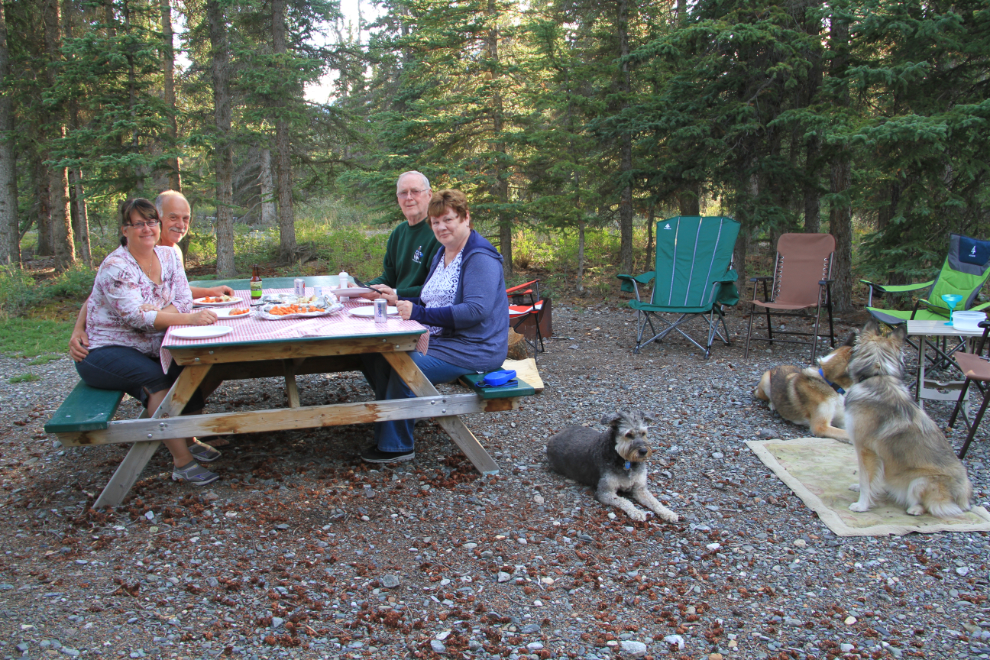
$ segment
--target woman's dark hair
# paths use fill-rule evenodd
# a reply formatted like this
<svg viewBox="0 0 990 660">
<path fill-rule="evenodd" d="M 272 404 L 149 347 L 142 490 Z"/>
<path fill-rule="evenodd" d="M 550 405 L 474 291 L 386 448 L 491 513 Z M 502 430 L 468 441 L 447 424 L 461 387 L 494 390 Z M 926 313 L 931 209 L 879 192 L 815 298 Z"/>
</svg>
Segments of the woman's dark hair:
<svg viewBox="0 0 990 660">
<path fill-rule="evenodd" d="M 159 220 L 159 215 L 155 206 L 152 202 L 144 198 L 133 198 L 120 203 L 120 227 L 129 226 L 131 223 L 130 218 L 132 213 L 136 212 L 146 220 Z M 127 236 L 121 236 L 120 242 L 122 246 L 127 246 Z"/>
</svg>

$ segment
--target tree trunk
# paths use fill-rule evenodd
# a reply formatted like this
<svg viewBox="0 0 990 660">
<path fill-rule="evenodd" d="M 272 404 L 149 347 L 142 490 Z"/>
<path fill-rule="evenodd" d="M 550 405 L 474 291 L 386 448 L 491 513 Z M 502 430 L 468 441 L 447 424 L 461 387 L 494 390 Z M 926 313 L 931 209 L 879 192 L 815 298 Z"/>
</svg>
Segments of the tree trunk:
<svg viewBox="0 0 990 660">
<path fill-rule="evenodd" d="M 647 221 L 647 242 L 645 266 L 647 268 L 653 269 L 654 263 L 653 251 L 654 247 L 654 220 L 656 209 L 656 202 L 650 204 Z"/>
<path fill-rule="evenodd" d="M 51 216 L 52 236 L 56 270 L 61 271 L 71 266 L 75 260 L 71 214 L 69 210 L 68 177 L 66 167 L 49 167 L 49 191 L 51 203 Z M 58 0 L 44 0 L 43 11 L 43 18 L 47 59 L 46 73 L 48 89 L 54 91 L 58 83 L 56 64 L 61 58 L 60 14 Z M 65 138 L 65 125 L 60 107 L 48 111 L 47 118 L 49 145 Z M 48 157 L 51 162 L 57 159 L 54 153 L 49 151 Z"/>
<path fill-rule="evenodd" d="M 677 194 L 678 210 L 680 216 L 700 216 L 700 183 L 696 182 L 687 183 Z"/>
<path fill-rule="evenodd" d="M 33 166 L 35 192 L 33 208 L 37 210 L 35 217 L 37 225 L 38 235 L 37 245 L 34 256 L 50 256 L 54 254 L 53 247 L 50 190 L 49 168 L 44 164 L 44 155 L 36 152 L 33 156 L 34 168 Z"/>
<path fill-rule="evenodd" d="M 294 225 L 292 191 L 293 183 L 288 121 L 285 117 L 286 112 L 284 95 L 280 95 L 277 103 L 276 132 L 275 138 L 278 184 L 278 216 L 280 239 L 279 262 L 286 264 L 291 263 L 295 258 L 297 247 Z M 273 50 L 276 56 L 286 54 L 285 0 L 272 0 L 272 22 Z"/>
<path fill-rule="evenodd" d="M 174 82 L 174 50 L 170 0 L 160 0 L 160 9 L 163 38 L 162 62 L 164 75 L 164 101 L 170 112 L 168 119 L 168 132 L 170 139 L 169 149 L 173 151 L 177 149 L 177 131 L 175 89 Z M 181 192 L 182 185 L 181 178 L 180 162 L 177 155 L 167 158 L 168 172 L 168 186 L 173 190 Z"/>
<path fill-rule="evenodd" d="M 16 158 L 14 146 L 14 114 L 10 96 L 9 63 L 6 22 L 2 2 L 0 2 L 0 87 L 4 90 L 0 95 L 0 265 L 20 265 L 18 210 L 16 188 Z"/>
<path fill-rule="evenodd" d="M 804 232 L 809 233 L 818 233 L 820 229 L 820 192 L 818 182 L 818 177 L 820 146 L 818 136 L 812 136 L 807 140 L 806 147 L 805 181 L 804 188 Z"/>
<path fill-rule="evenodd" d="M 275 188 L 272 173 L 271 152 L 269 148 L 265 148 L 260 151 L 260 168 L 259 180 L 261 192 L 261 225 L 267 227 L 273 226 L 276 221 Z"/>
<path fill-rule="evenodd" d="M 577 288 L 578 293 L 583 293 L 585 289 L 583 284 L 583 280 L 585 265 L 585 234 L 586 222 L 582 220 L 578 222 L 578 249 Z"/>
<path fill-rule="evenodd" d="M 88 224 L 88 216 L 82 181 L 82 172 L 77 169 L 69 169 L 68 174 L 70 199 L 71 224 L 82 261 L 88 267 L 92 266 L 91 248 Z M 68 39 L 72 39 L 73 21 L 73 16 L 77 9 L 73 0 L 63 0 L 62 7 L 62 21 L 64 37 Z M 70 131 L 77 129 L 79 124 L 78 113 L 78 104 L 74 96 L 67 103 L 69 126 Z"/>
<path fill-rule="evenodd" d="M 229 48 L 224 14 L 218 0 L 206 0 L 209 35 L 211 46 L 211 69 L 213 88 L 216 137 L 214 147 L 216 178 L 216 224 L 217 258 L 216 271 L 218 276 L 228 278 L 235 275 L 234 254 L 234 239 L 232 209 L 233 197 L 232 193 L 233 147 L 230 139 L 231 121 L 231 101 L 229 89 Z"/>
<path fill-rule="evenodd" d="M 830 205 L 830 233 L 835 237 L 836 247 L 832 277 L 834 281 L 831 291 L 834 310 L 841 312 L 852 311 L 852 213 L 848 196 L 851 168 L 850 155 L 844 145 L 837 145 L 831 158 L 830 191 L 833 196 Z M 849 59 L 849 25 L 847 19 L 832 14 L 830 33 L 831 48 L 834 54 L 831 63 L 831 78 L 838 83 L 834 102 L 836 106 L 845 107 L 849 105 L 849 95 L 845 80 Z M 840 201 L 839 194 L 847 197 Z"/>
<path fill-rule="evenodd" d="M 630 133 L 626 132 L 620 137 L 620 178 L 622 187 L 620 195 L 619 208 L 620 242 L 620 267 L 622 273 L 631 273 L 633 266 L 633 216 L 632 193 L 632 139 Z M 629 54 L 628 26 L 629 16 L 629 0 L 618 0 L 617 34 L 619 45 L 619 57 L 624 58 Z M 628 63 L 623 59 L 618 78 L 618 88 L 621 98 L 617 114 L 621 112 L 628 102 L 628 95 L 631 89 Z"/>
<path fill-rule="evenodd" d="M 93 267 L 90 236 L 88 224 L 88 210 L 82 180 L 82 171 L 69 169 L 69 178 L 72 209 L 73 227 L 76 242 L 79 246 L 80 256 L 84 264 L 88 267 Z"/>
<path fill-rule="evenodd" d="M 512 242 L 513 238 L 513 218 L 506 209 L 508 201 L 508 179 L 504 167 L 507 151 L 504 133 L 504 104 L 498 81 L 501 77 L 499 43 L 499 30 L 496 21 L 498 14 L 498 9 L 494 0 L 489 0 L 486 13 L 492 24 L 487 36 L 487 47 L 490 64 L 488 77 L 492 82 L 492 120 L 493 148 L 496 153 L 491 191 L 499 207 L 498 220 L 500 243 L 499 247 L 503 258 L 504 276 L 511 276 L 514 270 Z"/>
</svg>

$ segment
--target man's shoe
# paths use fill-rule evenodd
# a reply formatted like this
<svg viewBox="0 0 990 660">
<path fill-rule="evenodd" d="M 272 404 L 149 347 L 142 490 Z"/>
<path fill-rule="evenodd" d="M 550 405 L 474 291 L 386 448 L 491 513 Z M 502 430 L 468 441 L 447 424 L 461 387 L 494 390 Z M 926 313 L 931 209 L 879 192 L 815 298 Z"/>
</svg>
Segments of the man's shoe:
<svg viewBox="0 0 990 660">
<path fill-rule="evenodd" d="M 173 467 L 172 479 L 175 481 L 183 481 L 198 486 L 206 485 L 214 482 L 219 479 L 219 475 L 208 470 L 200 466 L 194 461 L 181 468 Z"/>
<path fill-rule="evenodd" d="M 209 463 L 214 461 L 221 457 L 221 452 L 209 445 L 201 443 L 195 443 L 189 447 L 189 451 L 197 462 Z"/>
<path fill-rule="evenodd" d="M 380 451 L 377 447 L 373 446 L 361 453 L 361 459 L 366 462 L 371 463 L 380 464 L 409 461 L 415 458 L 415 451 L 401 452 L 394 452 Z"/>
</svg>

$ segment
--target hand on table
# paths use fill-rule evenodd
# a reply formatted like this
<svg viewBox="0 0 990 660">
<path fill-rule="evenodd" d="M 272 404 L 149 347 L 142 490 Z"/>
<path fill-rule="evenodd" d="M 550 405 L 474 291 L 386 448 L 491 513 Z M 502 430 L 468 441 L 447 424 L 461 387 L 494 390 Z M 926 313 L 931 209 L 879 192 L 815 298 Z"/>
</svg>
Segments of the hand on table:
<svg viewBox="0 0 990 660">
<path fill-rule="evenodd" d="M 372 294 L 367 294 L 372 299 L 382 297 L 386 298 L 388 306 L 396 306 L 398 301 L 397 291 L 386 285 L 372 285 L 372 288 L 378 291 L 378 295 Z"/>
<path fill-rule="evenodd" d="M 74 330 L 70 338 L 69 345 L 69 352 L 70 356 L 74 361 L 79 362 L 83 361 L 88 355 L 88 345 L 89 347 L 88 334 L 84 331 L 76 331 Z"/>
<path fill-rule="evenodd" d="M 413 306 L 413 302 L 402 300 L 404 301 L 398 301 L 396 304 L 399 316 L 404 320 L 408 320 L 410 319 Z"/>
<path fill-rule="evenodd" d="M 158 307 L 152 304 L 145 303 L 139 306 L 139 310 L 143 312 L 154 311 L 162 311 Z"/>
<path fill-rule="evenodd" d="M 207 289 L 210 296 L 221 296 L 225 295 L 229 296 L 233 296 L 234 292 L 232 288 L 226 285 L 222 285 Z"/>
<path fill-rule="evenodd" d="M 217 316 L 214 311 L 207 309 L 199 309 L 187 315 L 188 319 L 187 325 L 209 325 L 214 324 L 217 320 Z"/>
</svg>

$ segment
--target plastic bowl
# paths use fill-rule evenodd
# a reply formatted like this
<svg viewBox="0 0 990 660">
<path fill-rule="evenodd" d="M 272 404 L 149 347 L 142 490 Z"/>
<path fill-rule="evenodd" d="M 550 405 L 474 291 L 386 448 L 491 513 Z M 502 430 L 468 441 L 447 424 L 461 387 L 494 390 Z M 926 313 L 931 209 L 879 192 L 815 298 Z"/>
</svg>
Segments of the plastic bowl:
<svg viewBox="0 0 990 660">
<path fill-rule="evenodd" d="M 980 330 L 978 323 L 987 319 L 986 313 L 979 311 L 959 311 L 953 313 L 953 327 L 963 330 L 976 331 Z"/>
</svg>

